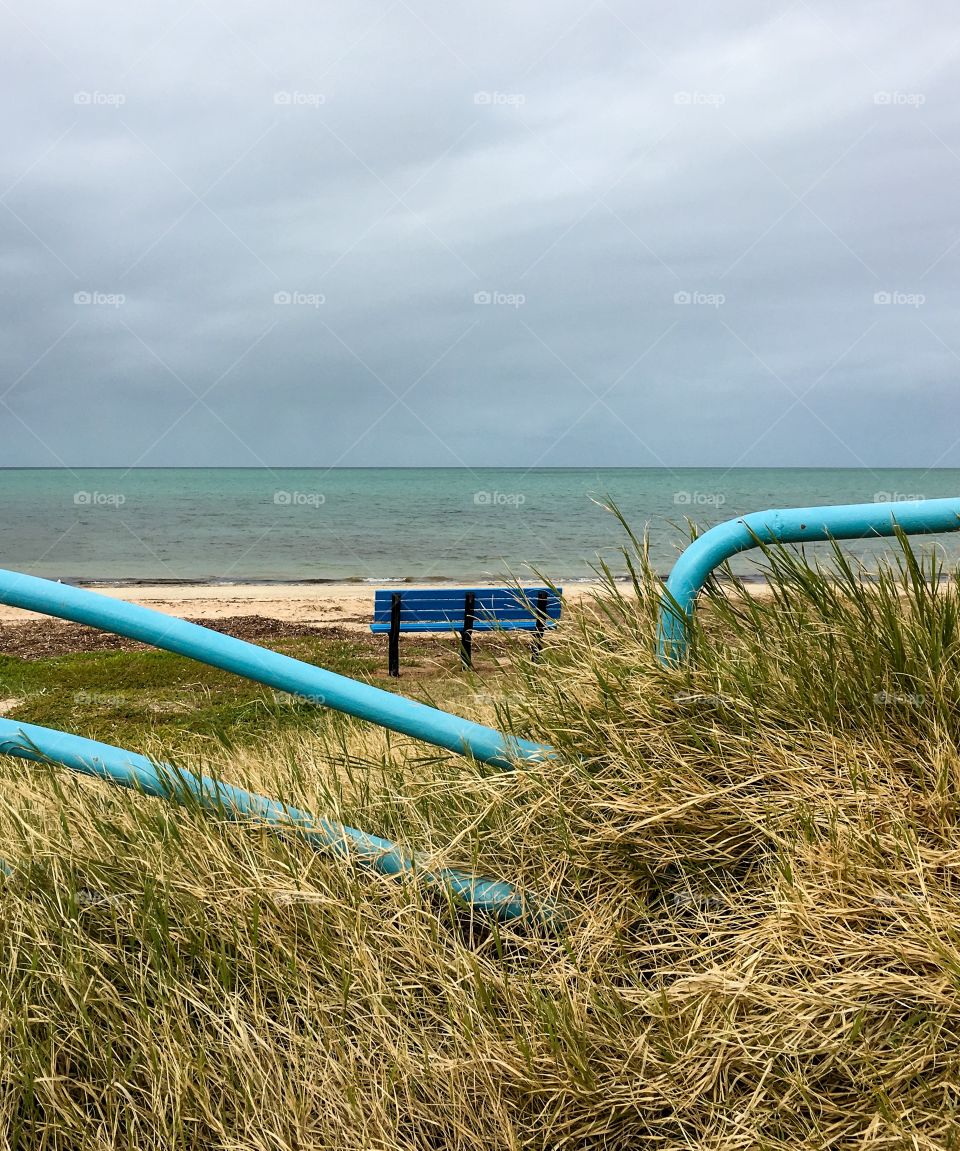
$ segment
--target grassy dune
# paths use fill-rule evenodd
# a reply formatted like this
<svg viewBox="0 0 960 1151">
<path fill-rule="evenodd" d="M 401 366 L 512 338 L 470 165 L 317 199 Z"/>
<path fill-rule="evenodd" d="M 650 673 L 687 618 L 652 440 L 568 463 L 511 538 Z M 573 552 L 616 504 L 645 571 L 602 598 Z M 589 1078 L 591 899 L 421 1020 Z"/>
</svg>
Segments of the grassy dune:
<svg viewBox="0 0 960 1151">
<path fill-rule="evenodd" d="M 563 903 L 568 928 L 558 938 L 518 926 L 493 929 L 413 883 L 395 882 L 249 826 L 215 820 L 48 768 L 5 760 L 0 798 L 0 852 L 14 868 L 0 888 L 3 947 L 0 969 L 0 1138 L 3 1146 L 65 1148 L 418 1148 L 946 1148 L 960 1145 L 960 596 L 910 554 L 869 585 L 838 556 L 827 571 L 812 572 L 783 551 L 767 555 L 773 594 L 760 599 L 710 588 L 695 633 L 696 659 L 683 669 L 663 670 L 652 654 L 657 586 L 636 546 L 633 586 L 614 585 L 565 621 L 536 667 L 520 645 L 507 645 L 475 675 L 433 668 L 428 654 L 402 688 L 555 745 L 557 761 L 514 774 L 494 771 L 354 723 L 191 673 L 202 707 L 159 713 L 179 664 L 140 652 L 1 665 L 3 693 L 25 700 L 16 714 L 156 753 L 300 804 Z M 135 698 L 137 705 L 75 704 L 79 690 Z M 53 686 L 68 668 L 85 683 L 65 703 Z M 338 656 L 369 677 L 381 674 L 359 651 Z M 101 686 L 105 659 L 115 660 L 113 688 Z"/>
</svg>

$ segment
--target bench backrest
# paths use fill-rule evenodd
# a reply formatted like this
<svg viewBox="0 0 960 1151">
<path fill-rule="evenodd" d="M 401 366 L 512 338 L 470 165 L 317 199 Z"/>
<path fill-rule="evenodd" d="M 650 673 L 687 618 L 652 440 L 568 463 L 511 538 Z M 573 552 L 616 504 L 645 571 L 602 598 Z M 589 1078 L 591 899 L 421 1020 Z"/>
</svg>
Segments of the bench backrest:
<svg viewBox="0 0 960 1151">
<path fill-rule="evenodd" d="M 400 630 L 459 630 L 464 628 L 466 597 L 470 591 L 474 597 L 474 630 L 492 630 L 497 628 L 530 630 L 537 627 L 538 603 L 544 598 L 544 626 L 554 626 L 561 616 L 562 590 L 543 587 L 515 588 L 489 588 L 381 589 L 375 592 L 373 631 L 389 630 L 391 623 L 393 596 L 400 593 Z"/>
</svg>

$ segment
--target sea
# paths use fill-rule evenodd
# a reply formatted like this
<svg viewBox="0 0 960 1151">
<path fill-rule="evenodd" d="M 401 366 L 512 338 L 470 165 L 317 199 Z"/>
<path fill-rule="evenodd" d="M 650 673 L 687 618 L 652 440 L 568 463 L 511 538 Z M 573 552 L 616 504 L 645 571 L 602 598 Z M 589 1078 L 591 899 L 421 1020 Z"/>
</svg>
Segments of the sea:
<svg viewBox="0 0 960 1151">
<path fill-rule="evenodd" d="M 61 469 L 0 469 L 0 567 L 77 583 L 392 582 L 477 581 L 541 577 L 559 583 L 594 579 L 601 563 L 622 577 L 629 537 L 611 508 L 616 507 L 637 537 L 647 536 L 654 566 L 665 575 L 689 536 L 689 522 L 704 528 L 744 513 L 780 507 L 960 496 L 960 469 L 475 469 Z M 948 567 L 960 563 L 960 535 L 929 536 L 917 546 L 939 550 Z M 887 541 L 854 542 L 844 546 L 871 565 L 893 546 Z M 763 578 L 756 552 L 736 558 L 733 568 L 746 578 Z"/>
</svg>

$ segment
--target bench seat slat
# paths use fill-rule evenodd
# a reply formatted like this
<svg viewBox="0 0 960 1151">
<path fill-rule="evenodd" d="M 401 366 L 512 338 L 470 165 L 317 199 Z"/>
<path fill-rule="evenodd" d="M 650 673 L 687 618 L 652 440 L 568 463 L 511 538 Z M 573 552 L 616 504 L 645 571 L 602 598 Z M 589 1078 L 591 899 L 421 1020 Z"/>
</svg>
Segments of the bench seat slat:
<svg viewBox="0 0 960 1151">
<path fill-rule="evenodd" d="M 387 604 L 394 595 L 398 595 L 408 603 L 455 603 L 463 598 L 467 592 L 449 595 L 437 595 L 433 593 L 426 595 L 415 595 L 411 592 L 390 592 L 386 595 L 379 595 L 375 597 L 375 602 Z M 509 603 L 514 602 L 523 603 L 527 600 L 531 600 L 535 603 L 540 592 L 534 589 L 534 593 L 524 596 L 514 592 L 508 592 L 486 593 L 482 595 L 478 592 L 473 592 L 473 599 L 479 603 Z M 555 595 L 544 588 L 548 599 L 556 599 Z"/>
<path fill-rule="evenodd" d="M 450 621 L 436 621 L 428 622 L 410 621 L 400 623 L 400 632 L 448 632 L 461 630 L 463 626 L 462 618 L 458 624 Z M 529 619 L 503 623 L 476 621 L 472 629 L 476 632 L 523 630 L 536 631 L 536 620 Z M 374 622 L 371 626 L 371 631 L 377 633 L 389 633 L 391 625 L 387 622 Z M 549 628 L 557 625 L 557 620 L 548 620 L 544 625 Z"/>
<path fill-rule="evenodd" d="M 438 631 L 462 631 L 465 624 L 464 616 L 435 616 L 430 618 L 415 618 L 400 619 L 401 630 L 416 631 L 418 627 L 431 627 Z M 510 627 L 536 627 L 536 621 L 533 616 L 518 616 L 514 619 L 473 619 L 473 630 L 480 632 L 510 631 Z M 390 618 L 382 616 L 371 624 L 371 628 L 390 627 Z M 543 627 L 555 627 L 560 621 L 552 617 L 543 620 Z"/>
<path fill-rule="evenodd" d="M 434 612 L 400 612 L 400 623 L 408 625 L 434 623 L 464 626 L 464 611 L 445 610 Z M 509 625 L 525 621 L 536 621 L 536 613 L 523 610 L 516 610 L 507 612 L 477 612 L 474 617 L 474 626 L 478 627 L 485 624 L 493 625 L 498 622 Z M 372 622 L 389 624 L 391 620 L 391 612 L 376 612 Z M 559 613 L 546 612 L 545 623 L 556 623 L 559 619 Z"/>
<path fill-rule="evenodd" d="M 379 597 L 394 595 L 395 591 L 414 600 L 437 596 L 447 596 L 466 595 L 467 591 L 477 595 L 528 595 L 532 593 L 544 592 L 553 595 L 549 587 L 537 585 L 518 589 L 510 587 L 381 587 L 375 590 L 374 595 Z"/>
<path fill-rule="evenodd" d="M 461 591 L 419 593 L 414 590 L 394 592 L 390 591 L 376 593 L 374 602 L 377 606 L 389 604 L 394 594 L 399 594 L 404 604 L 438 604 L 462 602 L 470 589 Z M 487 589 L 482 592 L 473 592 L 476 603 L 493 604 L 535 602 L 541 593 L 545 593 L 548 599 L 556 600 L 560 597 L 548 589 L 530 589 L 522 593 L 504 589 Z"/>
<path fill-rule="evenodd" d="M 457 592 L 440 596 L 432 593 L 426 596 L 421 596 L 411 592 L 397 592 L 377 593 L 375 599 L 375 611 L 390 611 L 393 594 L 401 594 L 401 611 L 428 611 L 448 609 L 462 609 L 467 592 Z M 479 610 L 497 611 L 515 609 L 529 610 L 536 607 L 541 592 L 546 594 L 548 610 L 561 606 L 562 597 L 545 589 L 532 589 L 525 595 L 498 590 L 496 594 L 474 594 L 475 608 Z"/>
<path fill-rule="evenodd" d="M 416 608 L 401 607 L 400 619 L 464 618 L 464 603 L 456 605 L 446 605 L 434 608 L 421 606 Z M 536 608 L 515 603 L 499 608 L 490 608 L 482 606 L 475 606 L 474 613 L 476 619 L 485 618 L 531 618 L 537 616 Z M 374 613 L 374 619 L 390 619 L 392 609 L 388 608 L 377 608 Z M 551 605 L 547 604 L 545 614 L 555 618 L 559 617 L 559 603 L 551 612 Z"/>
</svg>

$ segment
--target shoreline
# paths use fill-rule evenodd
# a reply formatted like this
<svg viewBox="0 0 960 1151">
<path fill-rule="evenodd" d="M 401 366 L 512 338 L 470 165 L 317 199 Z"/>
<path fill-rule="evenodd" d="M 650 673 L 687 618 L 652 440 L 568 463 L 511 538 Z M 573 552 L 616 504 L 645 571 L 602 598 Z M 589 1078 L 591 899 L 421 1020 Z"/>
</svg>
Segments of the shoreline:
<svg viewBox="0 0 960 1151">
<path fill-rule="evenodd" d="M 485 574 L 474 576 L 459 576 L 309 577 L 266 577 L 239 579 L 216 577 L 141 577 L 45 576 L 37 577 L 71 586 L 91 589 L 162 588 L 223 588 L 253 587 L 266 588 L 303 587 L 317 588 L 348 587 L 359 590 L 398 585 L 413 587 L 418 586 L 480 588 L 507 586 L 517 582 L 506 575 L 496 578 Z M 553 581 L 557 587 L 598 586 L 601 582 L 594 572 L 589 575 L 571 575 L 558 577 Z M 738 573 L 734 578 L 743 584 L 765 584 L 767 580 L 763 573 Z M 519 582 L 528 586 L 540 585 L 546 582 L 532 577 Z M 630 576 L 614 577 L 618 584 L 629 584 Z M 657 572 L 659 579 L 666 580 L 670 571 Z M 729 581 L 729 577 L 719 574 L 718 579 Z"/>
<path fill-rule="evenodd" d="M 488 575 L 460 577 L 451 576 L 349 577 L 308 577 L 290 578 L 268 577 L 241 579 L 214 577 L 122 577 L 118 578 L 84 577 L 41 577 L 72 586 L 95 589 L 147 587 L 151 588 L 260 587 L 346 587 L 375 589 L 384 586 L 404 585 L 414 587 L 422 585 L 472 588 L 506 586 L 510 581 L 508 576 L 496 579 Z M 558 586 L 599 583 L 595 575 L 563 577 L 555 581 Z M 540 584 L 544 581 L 529 579 L 521 582 L 529 585 Z"/>
</svg>

